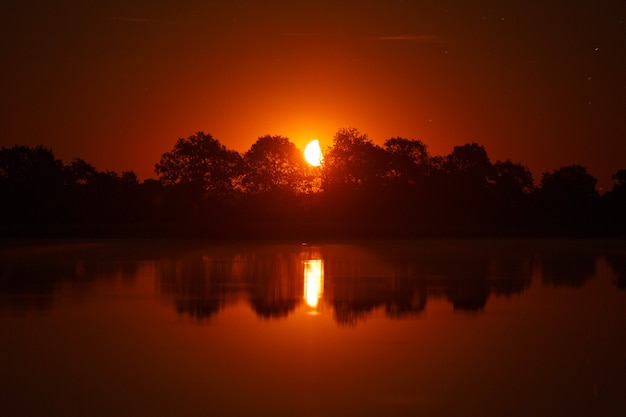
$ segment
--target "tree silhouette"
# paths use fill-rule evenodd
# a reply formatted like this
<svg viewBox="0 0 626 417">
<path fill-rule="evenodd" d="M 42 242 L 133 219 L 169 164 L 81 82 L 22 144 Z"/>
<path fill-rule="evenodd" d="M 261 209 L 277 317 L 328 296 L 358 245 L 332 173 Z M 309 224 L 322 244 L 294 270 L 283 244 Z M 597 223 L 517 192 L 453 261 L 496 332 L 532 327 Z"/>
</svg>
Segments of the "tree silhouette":
<svg viewBox="0 0 626 417">
<path fill-rule="evenodd" d="M 378 200 L 388 201 L 386 209 L 389 218 L 393 218 L 398 222 L 402 222 L 407 226 L 411 224 L 420 224 L 424 218 L 430 217 L 428 213 L 429 205 L 428 197 L 430 193 L 431 158 L 428 153 L 426 145 L 421 140 L 412 140 L 399 137 L 395 137 L 387 140 L 384 144 L 384 149 L 387 155 L 386 166 L 385 189 Z"/>
<path fill-rule="evenodd" d="M 61 160 L 56 159 L 52 151 L 42 146 L 33 147 L 15 145 L 11 148 L 1 147 L 0 152 L 0 192 L 3 196 L 3 203 L 0 208 L 5 219 L 12 219 L 13 221 L 38 223 L 54 221 L 61 211 L 60 206 L 62 201 L 63 179 L 63 166 Z"/>
<path fill-rule="evenodd" d="M 511 196 L 516 195 L 518 196 L 531 193 L 534 189 L 534 182 L 532 174 L 528 168 L 518 163 L 514 163 L 509 160 L 503 161 L 498 161 L 493 165 L 494 175 L 494 181 L 499 193 L 503 193 Z"/>
<path fill-rule="evenodd" d="M 612 175 L 612 179 L 616 182 L 614 186 L 614 189 L 621 189 L 626 190 L 626 169 L 621 169 L 616 172 L 616 173 Z"/>
<path fill-rule="evenodd" d="M 55 230 L 67 234 L 106 230 L 112 233 L 128 228 L 166 234 L 185 229 L 193 235 L 268 236 L 270 230 L 275 237 L 285 237 L 299 233 L 321 236 L 371 237 L 535 235 L 565 236 L 582 235 L 626 236 L 626 168 L 613 174 L 614 188 L 601 196 L 596 189 L 597 180 L 581 165 L 570 165 L 543 174 L 539 187 L 535 187 L 532 174 L 524 165 L 507 160 L 491 163 L 485 148 L 474 142 L 454 147 L 450 155 L 430 156 L 425 142 L 393 136 L 381 148 L 356 128 L 342 128 L 337 131 L 320 167 L 309 166 L 296 146 L 284 136 L 262 136 L 242 155 L 229 149 L 204 131 L 176 141 L 173 149 L 163 154 L 154 169 L 160 181 L 147 180 L 140 184 L 134 172 L 99 171 L 84 159 L 76 158 L 66 165 L 47 148 L 20 146 L 0 149 L 0 191 L 3 201 L 0 211 L 3 232 L 20 234 L 19 230 L 34 234 Z"/>
<path fill-rule="evenodd" d="M 26 146 L 15 145 L 11 148 L 2 147 L 0 151 L 0 180 L 2 185 L 14 187 L 30 187 L 37 188 L 48 185 L 58 185 L 61 175 L 63 166 L 61 161 L 55 158 L 52 151 L 40 145 L 33 148 Z"/>
<path fill-rule="evenodd" d="M 71 185 L 85 186 L 94 182 L 97 175 L 97 169 L 92 165 L 80 158 L 74 158 L 69 165 L 65 165 L 64 169 L 66 177 L 66 181 Z"/>
<path fill-rule="evenodd" d="M 599 197 L 596 187 L 597 179 L 587 172 L 585 167 L 576 164 L 560 168 L 550 173 L 544 173 L 541 180 L 541 186 L 538 193 L 541 213 L 543 217 L 543 226 L 549 230 L 561 233 L 572 231 L 590 232 L 594 226 L 594 218 L 597 213 L 597 208 Z"/>
<path fill-rule="evenodd" d="M 199 132 L 185 139 L 181 138 L 176 143 L 172 151 L 164 153 L 159 161 L 155 166 L 155 171 L 164 185 L 169 186 L 180 186 L 196 196 L 223 196 L 235 190 L 235 181 L 242 171 L 242 162 L 241 157 L 237 152 L 229 150 L 216 139 L 209 134 Z"/>
<path fill-rule="evenodd" d="M 246 168 L 242 183 L 246 191 L 252 194 L 258 194 L 270 192 L 295 193 L 302 192 L 306 189 L 307 169 L 307 164 L 300 150 L 287 138 L 280 136 L 274 136 L 266 135 L 258 139 L 244 155 L 244 159 Z"/>
<path fill-rule="evenodd" d="M 390 175 L 392 179 L 403 184 L 412 185 L 419 183 L 422 178 L 426 175 L 430 158 L 427 151 L 427 147 L 421 140 L 411 140 L 399 137 L 395 137 L 386 141 L 384 145 L 385 150 L 391 155 L 390 162 Z"/>
<path fill-rule="evenodd" d="M 121 177 L 117 172 L 111 171 L 100 172 L 92 165 L 80 158 L 74 158 L 70 164 L 63 167 L 65 189 L 63 195 L 65 205 L 64 214 L 67 220 L 72 222 L 109 224 L 122 221 L 138 221 L 145 213 L 146 207 L 140 199 L 138 194 L 139 182 L 136 175 L 133 171 L 123 171 Z"/>
<path fill-rule="evenodd" d="M 199 132 L 185 139 L 179 139 L 172 150 L 163 154 L 154 169 L 164 187 L 159 208 L 159 217 L 168 222 L 176 223 L 175 230 L 186 235 L 211 234 L 228 228 L 237 221 L 237 210 L 234 210 L 241 189 L 239 185 L 243 169 L 243 161 L 240 154 L 227 148 L 209 134 Z"/>
<path fill-rule="evenodd" d="M 621 169 L 611 176 L 615 182 L 613 188 L 602 197 L 603 219 L 603 226 L 611 235 L 618 236 L 622 236 L 626 235 L 626 169 Z"/>
<path fill-rule="evenodd" d="M 469 181 L 474 181 L 478 184 L 482 185 L 492 178 L 493 174 L 493 168 L 486 151 L 484 147 L 474 142 L 460 146 L 455 146 L 452 152 L 447 157 L 444 166 L 451 174 L 460 174 Z"/>
<path fill-rule="evenodd" d="M 244 155 L 244 172 L 242 176 L 241 183 L 244 194 L 242 200 L 242 215 L 244 224 L 240 223 L 247 232 L 258 235 L 278 237 L 290 233 L 292 229 L 302 216 L 307 205 L 305 193 L 310 192 L 311 179 L 310 175 L 311 171 L 302 153 L 287 137 L 267 135 L 259 138 Z"/>
<path fill-rule="evenodd" d="M 493 166 L 493 171 L 494 215 L 500 226 L 515 227 L 523 227 L 527 222 L 530 209 L 530 197 L 534 189 L 534 182 L 532 174 L 529 169 L 521 164 L 508 161 L 497 161 Z"/>
<path fill-rule="evenodd" d="M 542 193 L 553 202 L 558 203 L 562 202 L 575 204 L 584 203 L 592 199 L 597 198 L 598 194 L 596 190 L 597 179 L 587 172 L 586 168 L 580 165 L 573 165 L 562 167 L 551 173 L 544 173 L 541 180 L 541 185 Z"/>
<path fill-rule="evenodd" d="M 339 129 L 335 136 L 333 146 L 326 152 L 322 173 L 322 187 L 324 195 L 325 206 L 328 213 L 339 221 L 350 219 L 353 226 L 361 231 L 370 230 L 374 223 L 379 223 L 388 211 L 390 203 L 389 199 L 385 198 L 383 193 L 387 180 L 387 171 L 389 155 L 384 149 L 372 143 L 368 136 L 353 128 Z"/>
<path fill-rule="evenodd" d="M 477 232 L 484 230 L 492 215 L 491 188 L 493 182 L 494 170 L 484 147 L 476 143 L 472 143 L 459 146 L 455 146 L 450 154 L 433 164 L 436 169 L 431 190 L 438 211 L 435 215 L 440 223 L 454 230 Z"/>
<path fill-rule="evenodd" d="M 379 185 L 386 176 L 387 157 L 385 151 L 371 142 L 367 135 L 354 128 L 339 129 L 335 136 L 333 144 L 325 156 L 323 178 L 323 190 L 339 190 L 344 191 Z"/>
</svg>

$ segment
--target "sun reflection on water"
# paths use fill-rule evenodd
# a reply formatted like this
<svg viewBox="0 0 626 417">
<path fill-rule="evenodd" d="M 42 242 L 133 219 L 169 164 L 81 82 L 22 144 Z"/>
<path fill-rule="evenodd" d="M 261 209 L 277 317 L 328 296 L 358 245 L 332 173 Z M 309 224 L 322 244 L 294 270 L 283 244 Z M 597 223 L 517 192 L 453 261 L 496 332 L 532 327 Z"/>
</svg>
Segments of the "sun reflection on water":
<svg viewBox="0 0 626 417">
<path fill-rule="evenodd" d="M 312 313 L 316 312 L 323 293 L 323 282 L 324 278 L 323 263 L 323 259 L 311 259 L 304 261 L 304 299 L 307 305 L 314 310 Z"/>
</svg>

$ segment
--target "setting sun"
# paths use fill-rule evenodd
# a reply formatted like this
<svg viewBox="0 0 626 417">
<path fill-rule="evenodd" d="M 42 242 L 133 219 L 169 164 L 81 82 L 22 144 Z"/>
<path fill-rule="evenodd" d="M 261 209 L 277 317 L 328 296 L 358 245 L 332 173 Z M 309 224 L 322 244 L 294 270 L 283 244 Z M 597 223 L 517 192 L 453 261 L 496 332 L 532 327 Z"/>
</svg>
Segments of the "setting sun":
<svg viewBox="0 0 626 417">
<path fill-rule="evenodd" d="M 307 162 L 311 165 L 317 167 L 321 165 L 323 160 L 323 156 L 318 139 L 314 139 L 306 145 L 304 152 L 304 156 Z"/>
</svg>

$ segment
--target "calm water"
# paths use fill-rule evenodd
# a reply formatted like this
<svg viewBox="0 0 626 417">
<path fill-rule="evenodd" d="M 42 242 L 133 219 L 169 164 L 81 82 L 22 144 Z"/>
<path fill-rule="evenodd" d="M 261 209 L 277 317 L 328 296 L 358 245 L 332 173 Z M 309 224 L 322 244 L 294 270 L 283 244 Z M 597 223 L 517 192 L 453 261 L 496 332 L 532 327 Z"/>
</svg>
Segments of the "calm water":
<svg viewBox="0 0 626 417">
<path fill-rule="evenodd" d="M 0 416 L 547 416 L 626 416 L 626 242 L 510 241 L 424 241 L 398 242 L 205 244 L 197 242 L 106 242 L 3 242 L 0 254 Z"/>
</svg>

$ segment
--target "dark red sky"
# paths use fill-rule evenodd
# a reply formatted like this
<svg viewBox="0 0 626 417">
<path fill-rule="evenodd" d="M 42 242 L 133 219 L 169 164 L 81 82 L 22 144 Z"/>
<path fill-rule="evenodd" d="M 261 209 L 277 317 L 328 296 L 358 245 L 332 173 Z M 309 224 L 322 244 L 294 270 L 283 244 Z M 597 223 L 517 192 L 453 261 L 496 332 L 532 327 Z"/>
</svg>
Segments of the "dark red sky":
<svg viewBox="0 0 626 417">
<path fill-rule="evenodd" d="M 626 4 L 623 0 L 545 1 L 292 1 L 156 1 L 113 0 L 97 2 L 59 0 L 54 2 L 0 0 L 0 123 L 0 146 L 44 144 L 66 161 L 79 156 L 102 170 L 135 170 L 141 178 L 154 177 L 152 169 L 162 153 L 171 149 L 177 139 L 203 129 L 236 151 L 245 152 L 259 136 L 276 133 L 288 137 L 302 149 L 308 140 L 319 137 L 323 147 L 331 145 L 334 133 L 341 127 L 357 127 L 379 144 L 394 135 L 423 140 L 433 155 L 449 154 L 453 146 L 475 141 L 486 147 L 492 161 L 510 158 L 531 167 L 537 181 L 542 173 L 574 162 L 584 165 L 608 187 L 611 173 L 626 166 Z"/>
</svg>

